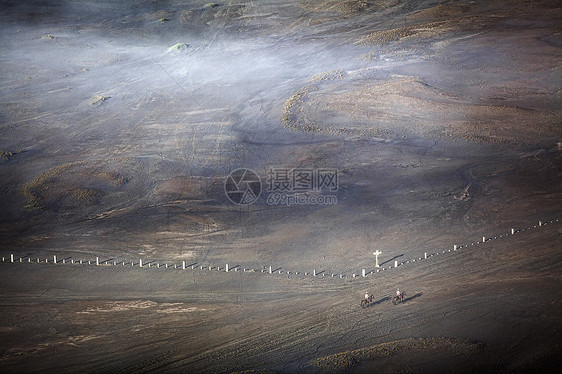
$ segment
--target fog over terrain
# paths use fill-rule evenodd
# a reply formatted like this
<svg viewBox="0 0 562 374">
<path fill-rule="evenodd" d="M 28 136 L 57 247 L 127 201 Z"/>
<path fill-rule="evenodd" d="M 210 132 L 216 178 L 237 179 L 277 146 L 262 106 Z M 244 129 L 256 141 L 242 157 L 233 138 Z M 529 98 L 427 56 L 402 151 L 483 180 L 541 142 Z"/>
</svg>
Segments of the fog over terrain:
<svg viewBox="0 0 562 374">
<path fill-rule="evenodd" d="M 224 1 L 0 1 L 0 253 L 1 291 L 0 364 L 9 372 L 234 372 L 248 370 L 259 372 L 542 372 L 554 368 L 560 359 L 562 165 L 561 158 L 562 7 L 554 0 L 449 1 L 357 0 Z M 314 183 L 297 190 L 297 173 L 314 175 Z M 408 296 L 397 306 L 390 301 L 399 286 Z M 376 298 L 367 309 L 358 305 L 366 290 Z M 290 189 L 281 189 L 283 171 L 294 178 Z M 380 268 L 375 266 L 374 251 L 380 251 Z"/>
</svg>

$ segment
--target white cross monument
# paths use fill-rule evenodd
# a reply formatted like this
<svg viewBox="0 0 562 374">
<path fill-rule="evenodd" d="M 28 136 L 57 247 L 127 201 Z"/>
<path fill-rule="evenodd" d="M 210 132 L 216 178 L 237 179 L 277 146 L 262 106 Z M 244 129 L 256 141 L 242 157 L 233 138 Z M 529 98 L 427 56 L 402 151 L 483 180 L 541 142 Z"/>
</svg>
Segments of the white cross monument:
<svg viewBox="0 0 562 374">
<path fill-rule="evenodd" d="M 378 250 L 377 249 L 374 253 L 373 251 L 373 255 L 375 255 L 375 267 L 378 268 L 380 267 L 379 263 L 378 258 L 379 255 L 383 253 L 382 252 Z"/>
</svg>

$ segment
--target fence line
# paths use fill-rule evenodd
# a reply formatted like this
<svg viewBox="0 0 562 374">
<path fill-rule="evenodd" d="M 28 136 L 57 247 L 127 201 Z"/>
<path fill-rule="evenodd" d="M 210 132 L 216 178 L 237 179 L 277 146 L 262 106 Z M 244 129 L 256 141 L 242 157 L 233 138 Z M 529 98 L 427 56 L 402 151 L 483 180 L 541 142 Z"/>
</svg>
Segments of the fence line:
<svg viewBox="0 0 562 374">
<path fill-rule="evenodd" d="M 289 277 L 327 277 L 337 279 L 345 279 L 362 278 L 379 273 L 398 268 L 405 265 L 430 259 L 433 257 L 451 252 L 457 252 L 463 249 L 483 244 L 490 241 L 524 232 L 558 222 L 559 219 L 548 221 L 538 221 L 539 224 L 519 229 L 511 228 L 510 232 L 492 236 L 482 236 L 482 241 L 472 242 L 460 245 L 455 244 L 449 249 L 432 253 L 424 252 L 422 256 L 405 261 L 399 262 L 395 259 L 394 266 L 383 267 L 368 271 L 364 268 L 359 272 L 351 272 L 350 274 L 329 272 L 328 274 L 325 270 L 312 269 L 312 272 L 287 271 L 280 267 L 275 269 L 272 265 L 264 266 L 260 269 L 252 268 L 244 268 L 239 265 L 232 266 L 226 263 L 224 267 L 208 265 L 210 266 L 204 266 L 195 262 L 188 265 L 186 261 L 182 260 L 180 264 L 173 262 L 155 262 L 154 260 L 143 263 L 143 259 L 133 260 L 128 261 L 124 260 L 116 260 L 112 258 L 100 262 L 99 256 L 96 256 L 94 260 L 75 259 L 70 257 L 58 259 L 56 254 L 52 255 L 52 259 L 50 262 L 48 257 L 37 258 L 34 262 L 30 256 L 24 256 L 16 259 L 15 254 L 10 254 L 9 258 L 2 256 L 2 262 L 19 263 L 27 262 L 27 263 L 75 265 L 114 266 L 126 266 L 128 265 L 145 269 L 149 268 L 164 269 L 210 271 L 216 271 L 228 273 L 236 272 L 243 273 L 250 273 L 274 275 L 277 274 L 281 275 L 285 274 Z"/>
</svg>

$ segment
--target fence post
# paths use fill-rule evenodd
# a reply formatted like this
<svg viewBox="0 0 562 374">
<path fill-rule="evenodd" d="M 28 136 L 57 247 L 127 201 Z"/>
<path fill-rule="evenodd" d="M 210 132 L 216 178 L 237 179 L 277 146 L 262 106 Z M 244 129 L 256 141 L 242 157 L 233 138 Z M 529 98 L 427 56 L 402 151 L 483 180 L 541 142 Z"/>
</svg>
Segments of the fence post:
<svg viewBox="0 0 562 374">
<path fill-rule="evenodd" d="M 99 257 L 96 257 L 96 265 L 99 265 Z"/>
<path fill-rule="evenodd" d="M 542 221 L 539 221 L 538 224 L 539 227 L 542 226 Z"/>
<path fill-rule="evenodd" d="M 229 265 L 230 264 L 226 263 L 225 268 L 225 272 L 229 272 Z"/>
<path fill-rule="evenodd" d="M 515 229 L 513 228 L 512 227 L 511 232 L 512 235 L 515 234 Z"/>
<path fill-rule="evenodd" d="M 399 261 L 395 260 L 395 264 L 394 267 L 397 268 L 398 264 L 398 262 Z"/>
<path fill-rule="evenodd" d="M 56 264 L 57 263 L 57 259 L 56 255 L 53 255 L 53 263 Z"/>
<path fill-rule="evenodd" d="M 186 262 L 184 261 L 182 261 L 182 269 L 185 270 L 186 268 Z"/>
<path fill-rule="evenodd" d="M 142 264 L 142 259 L 139 259 L 139 267 L 141 267 L 141 269 L 143 265 Z"/>
<path fill-rule="evenodd" d="M 457 250 L 457 246 L 456 243 L 453 247 L 453 250 L 456 251 Z"/>
<path fill-rule="evenodd" d="M 12 253 L 10 256 L 10 262 L 12 262 L 13 264 L 14 260 L 14 256 Z"/>
<path fill-rule="evenodd" d="M 486 238 L 484 235 L 482 238 L 482 242 L 483 244 L 486 240 Z"/>
<path fill-rule="evenodd" d="M 316 271 L 317 270 L 313 269 L 313 276 L 316 276 Z"/>
</svg>

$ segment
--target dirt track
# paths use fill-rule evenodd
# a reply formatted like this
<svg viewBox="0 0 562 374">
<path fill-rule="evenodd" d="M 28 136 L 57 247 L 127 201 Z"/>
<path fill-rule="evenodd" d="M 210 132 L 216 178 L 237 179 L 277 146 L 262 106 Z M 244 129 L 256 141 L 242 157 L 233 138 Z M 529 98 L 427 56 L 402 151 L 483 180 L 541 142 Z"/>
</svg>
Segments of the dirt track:
<svg viewBox="0 0 562 374">
<path fill-rule="evenodd" d="M 450 2 L 402 1 L 312 1 L 222 2 L 178 2 L 45 2 L 29 4 L 1 0 L 0 125 L 0 254 L 42 258 L 139 260 L 221 267 L 227 263 L 245 268 L 281 267 L 283 274 L 59 264 L 1 263 L 0 364 L 8 372 L 161 372 L 227 372 L 249 370 L 324 372 L 492 372 L 537 371 L 554 368 L 560 355 L 561 233 L 561 202 L 560 5 L 553 1 Z M 265 187 L 270 168 L 338 169 L 337 205 L 269 205 L 266 190 L 254 204 L 238 206 L 228 201 L 224 189 L 226 176 L 237 167 L 255 170 Z M 550 224 L 413 263 L 421 256 L 537 224 L 541 220 Z M 381 250 L 385 269 L 396 261 L 409 263 L 361 279 L 349 275 L 374 268 L 372 251 Z M 388 299 L 398 285 L 410 295 L 405 304 L 393 306 Z M 365 290 L 375 293 L 377 303 L 363 311 L 358 304 Z M 346 275 L 346 279 L 302 275 L 313 270 Z"/>
</svg>

